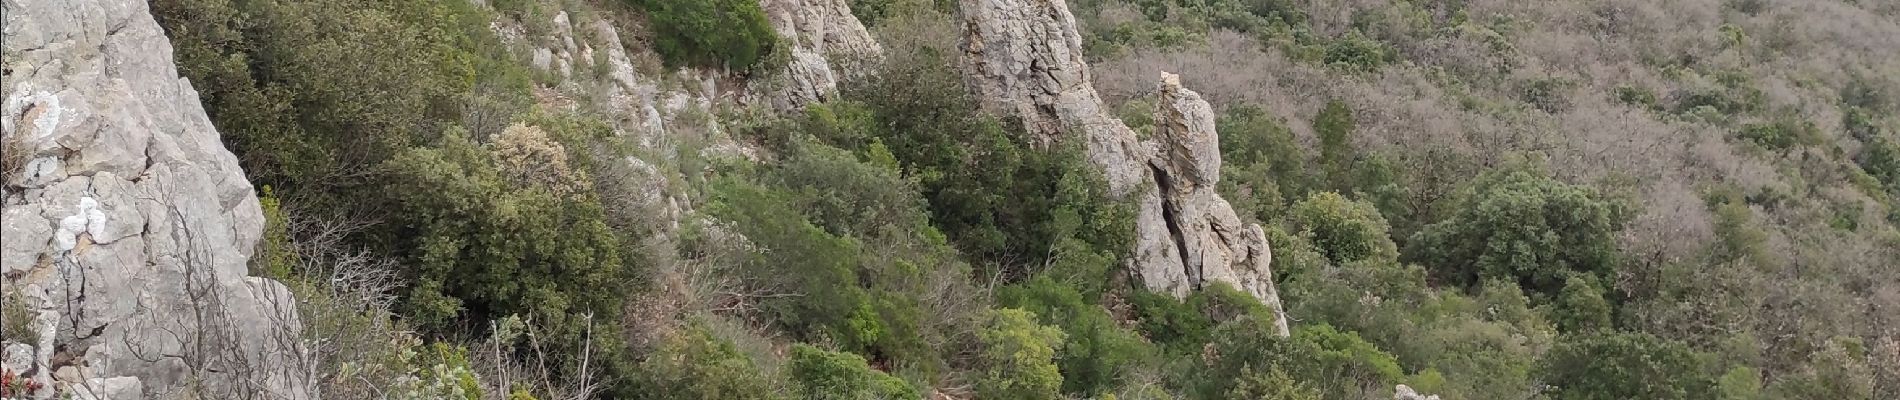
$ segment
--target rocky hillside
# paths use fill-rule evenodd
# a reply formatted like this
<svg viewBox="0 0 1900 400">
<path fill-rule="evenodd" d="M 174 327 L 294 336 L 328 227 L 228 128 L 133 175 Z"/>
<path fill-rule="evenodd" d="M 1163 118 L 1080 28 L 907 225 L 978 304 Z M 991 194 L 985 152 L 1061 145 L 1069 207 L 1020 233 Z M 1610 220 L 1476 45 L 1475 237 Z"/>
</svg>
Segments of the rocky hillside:
<svg viewBox="0 0 1900 400">
<path fill-rule="evenodd" d="M 1873 399 L 1900 396 L 1900 276 L 1888 267 L 1900 254 L 1900 47 L 1900 7 L 1873 2 L 1571 0 L 1539 3 L 1203 0 L 1 0 L 4 148 L 0 398 L 925 399 L 1493 399 Z"/>
</svg>

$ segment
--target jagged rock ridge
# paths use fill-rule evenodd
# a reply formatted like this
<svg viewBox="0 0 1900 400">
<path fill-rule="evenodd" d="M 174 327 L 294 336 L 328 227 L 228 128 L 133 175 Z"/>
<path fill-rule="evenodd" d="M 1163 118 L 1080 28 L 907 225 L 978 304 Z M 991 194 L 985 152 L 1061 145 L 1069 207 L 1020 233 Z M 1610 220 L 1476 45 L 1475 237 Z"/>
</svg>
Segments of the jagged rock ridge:
<svg viewBox="0 0 1900 400">
<path fill-rule="evenodd" d="M 1129 199 L 1137 204 L 1137 236 L 1129 268 L 1149 289 L 1183 296 L 1212 282 L 1225 282 L 1258 298 L 1276 313 L 1279 333 L 1287 333 L 1287 322 L 1271 278 L 1269 246 L 1259 225 L 1243 224 L 1231 207 L 1214 189 L 1219 178 L 1220 158 L 1212 108 L 1197 94 L 1182 87 L 1175 76 L 1163 74 L 1160 84 L 1162 99 L 1157 115 L 1157 142 L 1143 142 L 1123 122 L 1109 115 L 1093 86 L 1074 19 L 1064 0 L 961 0 L 964 19 L 963 62 L 966 80 L 990 112 L 1015 116 L 1045 145 L 1060 140 L 1082 140 L 1089 160 L 1104 173 L 1111 194 Z"/>
<path fill-rule="evenodd" d="M 312 398 L 298 364 L 302 350 L 295 301 L 282 283 L 245 275 L 264 221 L 259 204 L 234 155 L 224 149 L 192 86 L 176 74 L 171 46 L 142 0 L 5 1 L 4 42 L 4 142 L 8 147 L 0 262 L 8 295 L 27 305 L 36 338 L 7 338 L 7 367 L 47 386 L 34 397 L 59 396 L 120 399 L 165 398 L 191 386 L 210 394 L 241 394 L 293 399 Z"/>
</svg>

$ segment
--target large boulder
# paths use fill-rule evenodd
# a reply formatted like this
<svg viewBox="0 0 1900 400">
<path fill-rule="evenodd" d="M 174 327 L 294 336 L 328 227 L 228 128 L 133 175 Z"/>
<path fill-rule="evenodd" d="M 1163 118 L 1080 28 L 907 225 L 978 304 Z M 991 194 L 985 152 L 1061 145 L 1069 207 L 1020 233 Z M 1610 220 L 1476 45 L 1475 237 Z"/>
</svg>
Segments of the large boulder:
<svg viewBox="0 0 1900 400">
<path fill-rule="evenodd" d="M 36 337 L 29 374 L 60 395 L 102 398 L 165 398 L 194 386 L 204 395 L 264 394 L 274 398 L 309 399 L 296 303 L 282 283 L 247 275 L 247 265 L 261 234 L 263 216 L 253 190 L 208 119 L 191 84 L 177 75 L 171 46 L 143 0 L 64 0 L 60 1 L 4 1 L 4 80 L 0 83 L 7 162 L 0 226 L 5 239 L 0 258 L 10 297 L 23 302 L 36 317 Z"/>
</svg>

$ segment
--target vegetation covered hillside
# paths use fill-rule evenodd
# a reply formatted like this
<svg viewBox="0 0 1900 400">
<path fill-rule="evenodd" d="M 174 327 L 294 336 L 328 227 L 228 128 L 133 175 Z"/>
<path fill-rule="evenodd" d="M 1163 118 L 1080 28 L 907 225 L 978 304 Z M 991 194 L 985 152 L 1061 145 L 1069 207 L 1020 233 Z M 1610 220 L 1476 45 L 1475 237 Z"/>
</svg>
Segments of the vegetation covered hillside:
<svg viewBox="0 0 1900 400">
<path fill-rule="evenodd" d="M 1127 270 L 1137 208 L 1112 195 L 1079 142 L 1043 142 L 1013 117 L 986 114 L 966 84 L 958 1 L 934 0 L 150 0 L 211 118 L 262 198 L 267 224 L 252 272 L 287 281 L 300 300 L 310 382 L 327 398 L 610 399 L 1383 399 L 1414 392 L 1452 399 L 1900 399 L 1900 3 L 1876 0 L 1438 0 L 1070 0 L 1097 88 L 1118 117 L 1145 138 L 1157 132 L 1155 76 L 1175 72 L 1217 110 L 1222 194 L 1244 220 L 1264 225 L 1291 336 L 1275 335 L 1273 312 L 1248 293 L 1216 283 L 1183 298 L 1147 291 Z M 856 17 L 882 46 L 871 56 L 810 53 L 815 43 L 780 25 L 786 16 Z M 820 55 L 841 66 L 835 93 L 787 110 L 759 101 Z"/>
</svg>

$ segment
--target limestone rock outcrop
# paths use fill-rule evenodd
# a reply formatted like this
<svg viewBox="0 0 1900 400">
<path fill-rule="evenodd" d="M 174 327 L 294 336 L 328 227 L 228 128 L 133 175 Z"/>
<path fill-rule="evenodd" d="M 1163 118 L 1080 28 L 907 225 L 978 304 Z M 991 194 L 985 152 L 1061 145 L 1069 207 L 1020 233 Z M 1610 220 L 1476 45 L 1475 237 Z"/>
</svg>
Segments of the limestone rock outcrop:
<svg viewBox="0 0 1900 400">
<path fill-rule="evenodd" d="M 1177 78 L 1164 75 L 1160 87 L 1163 97 L 1156 121 L 1161 126 L 1155 142 L 1142 141 L 1129 127 L 1109 114 L 1093 85 L 1074 18 L 1064 0 L 960 0 L 965 29 L 962 41 L 964 78 L 989 112 L 1018 117 L 1043 146 L 1062 140 L 1081 140 L 1090 162 L 1104 173 L 1111 194 L 1129 199 L 1137 205 L 1136 240 L 1128 268 L 1150 289 L 1182 296 L 1211 282 L 1225 282 L 1256 297 L 1274 311 L 1281 334 L 1287 334 L 1286 320 L 1271 278 L 1269 247 L 1260 226 L 1243 224 L 1231 207 L 1214 189 L 1220 173 L 1220 159 L 1212 109 L 1199 95 L 1180 86 Z"/>
<path fill-rule="evenodd" d="M 1412 388 L 1403 384 L 1395 386 L 1394 400 L 1438 400 L 1441 398 L 1436 395 L 1423 395 L 1417 392 Z"/>
<path fill-rule="evenodd" d="M 4 75 L 0 87 L 6 163 L 0 215 L 0 273 L 6 281 L 6 301 L 22 303 L 32 320 L 33 338 L 7 337 L 7 367 L 46 386 L 36 397 L 71 395 L 75 398 L 166 398 L 192 385 L 210 394 L 239 393 L 291 399 L 313 398 L 300 367 L 303 353 L 296 302 L 284 284 L 247 275 L 248 261 L 261 234 L 263 219 L 257 197 L 205 114 L 194 88 L 175 71 L 171 46 L 143 0 L 4 1 Z"/>
<path fill-rule="evenodd" d="M 1230 204 L 1218 194 L 1216 187 L 1220 177 L 1221 160 L 1218 135 L 1215 129 L 1216 117 L 1212 107 L 1199 94 L 1181 86 L 1178 76 L 1163 72 L 1158 90 L 1160 101 L 1156 118 L 1157 156 L 1151 161 L 1158 189 L 1163 199 L 1163 213 L 1179 246 L 1183 265 L 1190 277 L 1198 276 L 1201 281 L 1226 282 L 1262 301 L 1276 314 L 1277 328 L 1284 335 L 1288 330 L 1285 314 L 1271 276 L 1271 253 L 1264 231 L 1259 225 L 1243 223 Z"/>
<path fill-rule="evenodd" d="M 862 72 L 856 65 L 881 57 L 882 49 L 862 22 L 852 13 L 847 0 L 759 0 L 771 24 L 789 47 L 789 56 L 787 65 L 773 77 L 751 82 L 750 94 L 758 96 L 777 110 L 791 110 L 813 102 L 829 99 L 836 93 L 838 84 L 846 78 Z"/>
</svg>

